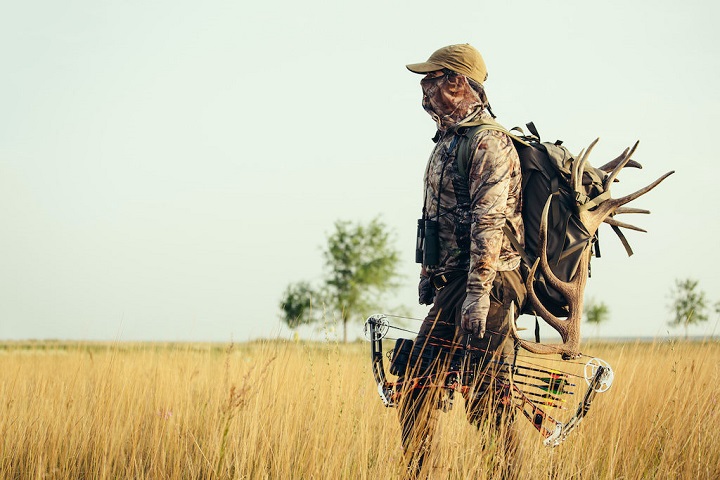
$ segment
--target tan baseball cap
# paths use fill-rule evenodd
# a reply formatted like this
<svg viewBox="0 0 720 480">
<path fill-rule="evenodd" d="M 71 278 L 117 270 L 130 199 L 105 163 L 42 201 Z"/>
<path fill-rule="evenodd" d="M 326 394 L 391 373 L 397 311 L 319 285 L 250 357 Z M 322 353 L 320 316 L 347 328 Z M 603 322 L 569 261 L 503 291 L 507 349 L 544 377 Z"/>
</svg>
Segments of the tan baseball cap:
<svg viewBox="0 0 720 480">
<path fill-rule="evenodd" d="M 415 73 L 422 74 L 446 68 L 472 79 L 481 84 L 483 84 L 487 77 L 487 69 L 481 54 L 475 48 L 468 44 L 459 44 L 444 47 L 437 50 L 432 54 L 426 62 L 406 65 L 407 69 Z"/>
</svg>

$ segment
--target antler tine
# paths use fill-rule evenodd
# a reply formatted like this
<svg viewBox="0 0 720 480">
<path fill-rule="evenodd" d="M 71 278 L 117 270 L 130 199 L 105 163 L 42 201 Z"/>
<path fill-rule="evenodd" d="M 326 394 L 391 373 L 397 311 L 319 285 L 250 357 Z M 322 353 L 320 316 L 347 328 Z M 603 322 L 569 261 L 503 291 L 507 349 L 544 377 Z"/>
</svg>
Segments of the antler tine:
<svg viewBox="0 0 720 480">
<path fill-rule="evenodd" d="M 587 150 L 581 151 L 580 157 L 578 161 L 573 163 L 573 169 L 571 173 L 571 184 L 576 192 L 581 190 L 582 184 L 582 179 L 584 171 L 585 165 L 587 164 L 589 156 L 595 146 L 599 141 L 599 136 L 588 146 Z"/>
<path fill-rule="evenodd" d="M 588 147 L 584 154 L 585 155 L 581 155 L 581 161 L 583 162 L 587 161 L 587 159 L 595 146 L 599 141 L 599 137 L 592 141 L 591 143 Z"/>
<path fill-rule="evenodd" d="M 511 334 L 520 345 L 526 350 L 536 354 L 556 354 L 554 353 L 562 354 L 562 345 L 550 345 L 530 342 L 520 338 L 517 326 L 515 321 L 510 321 L 511 329 Z"/>
<path fill-rule="evenodd" d="M 630 148 L 626 148 L 621 155 L 609 162 L 598 168 L 607 173 L 609 173 L 624 159 L 628 152 Z M 626 167 L 642 169 L 642 165 L 634 160 L 631 160 L 625 165 Z"/>
<path fill-rule="evenodd" d="M 540 261 L 539 257 L 534 263 L 530 271 L 526 280 L 527 297 L 531 302 L 537 314 L 542 318 L 554 329 L 559 333 L 564 342 L 568 336 L 567 327 L 564 322 L 551 313 L 547 309 L 538 298 L 535 292 L 534 283 L 535 275 Z"/>
<path fill-rule="evenodd" d="M 637 227 L 633 225 L 618 221 L 611 217 L 607 217 L 609 218 L 604 219 L 604 223 L 606 223 L 613 226 L 621 227 L 645 233 L 647 233 L 647 231 L 641 228 Z"/>
<path fill-rule="evenodd" d="M 627 165 L 638 146 L 640 141 L 636 141 L 632 148 L 630 150 L 624 157 L 615 167 L 605 180 L 604 185 L 605 190 L 608 190 L 615 179 L 618 175 L 621 169 Z"/>
<path fill-rule="evenodd" d="M 582 160 L 585 156 L 585 149 L 582 149 L 578 155 L 578 160 L 572 163 L 571 168 L 571 172 L 570 185 L 577 191 L 582 183 L 578 184 L 578 168 Z M 580 178 L 581 180 L 581 175 Z"/>
<path fill-rule="evenodd" d="M 580 354 L 576 351 L 570 351 L 563 345 L 545 344 L 530 342 L 526 340 L 519 338 L 516 328 L 512 328 L 512 333 L 517 342 L 526 350 L 532 353 L 541 355 L 556 354 L 560 354 L 568 358 L 574 358 Z"/>
<path fill-rule="evenodd" d="M 637 208 L 629 207 L 619 207 L 615 210 L 615 214 L 631 213 L 636 214 L 648 214 L 652 213 L 649 210 Z"/>
<path fill-rule="evenodd" d="M 600 225 L 610 216 L 615 214 L 622 206 L 652 190 L 666 178 L 674 173 L 674 170 L 665 174 L 650 184 L 643 188 L 623 197 L 617 198 L 610 198 L 601 203 L 594 211 L 585 211 L 580 213 L 583 224 L 588 228 L 588 231 L 592 233 L 596 232 Z"/>
<path fill-rule="evenodd" d="M 567 297 L 570 293 L 569 282 L 565 282 L 561 280 L 552 272 L 547 256 L 547 228 L 550 204 L 553 196 L 549 196 L 544 206 L 541 217 L 538 233 L 539 238 L 537 250 L 539 255 L 536 260 L 540 262 L 540 268 L 547 282 L 554 288 Z"/>
<path fill-rule="evenodd" d="M 601 205 L 602 208 L 606 202 L 609 208 L 609 212 L 611 213 L 620 207 L 641 196 L 650 191 L 671 175 L 675 173 L 675 170 L 668 172 L 650 184 L 626 196 L 615 199 L 609 199 Z"/>
</svg>

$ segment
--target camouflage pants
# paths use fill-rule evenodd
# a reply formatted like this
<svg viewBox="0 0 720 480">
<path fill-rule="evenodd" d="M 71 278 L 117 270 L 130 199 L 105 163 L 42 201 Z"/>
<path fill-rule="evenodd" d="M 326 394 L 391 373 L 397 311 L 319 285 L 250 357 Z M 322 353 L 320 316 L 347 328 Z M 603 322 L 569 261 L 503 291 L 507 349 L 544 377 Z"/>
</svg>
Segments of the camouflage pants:
<svg viewBox="0 0 720 480">
<path fill-rule="evenodd" d="M 514 352 L 514 344 L 510 335 L 510 309 L 511 303 L 515 303 L 516 316 L 525 299 L 525 288 L 518 270 L 497 273 L 491 293 L 491 303 L 486 326 L 486 333 L 484 339 L 470 338 L 460 329 L 461 309 L 466 293 L 467 275 L 458 275 L 436 293 L 435 302 L 424 321 L 416 338 L 405 378 L 423 377 L 457 367 L 462 356 L 458 350 L 469 344 L 470 358 L 470 368 L 474 373 L 472 382 L 463 394 L 468 421 L 479 428 L 488 422 L 499 431 L 503 431 L 506 454 L 512 456 L 516 447 L 513 429 L 514 412 L 506 400 L 508 389 L 502 387 L 511 381 L 509 369 L 503 365 L 506 360 L 511 363 Z M 438 411 L 447 401 L 448 390 L 429 388 L 406 390 L 401 397 L 398 411 L 402 430 L 403 449 L 411 471 L 419 472 L 430 449 L 437 422 Z"/>
</svg>

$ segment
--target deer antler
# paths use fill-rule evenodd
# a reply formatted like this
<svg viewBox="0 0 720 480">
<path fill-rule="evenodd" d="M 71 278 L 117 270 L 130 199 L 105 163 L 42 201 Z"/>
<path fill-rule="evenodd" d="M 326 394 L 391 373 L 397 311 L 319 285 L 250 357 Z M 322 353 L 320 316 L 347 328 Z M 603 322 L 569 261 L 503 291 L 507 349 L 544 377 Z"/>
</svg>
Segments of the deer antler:
<svg viewBox="0 0 720 480">
<path fill-rule="evenodd" d="M 544 207 L 539 230 L 539 243 L 538 248 L 539 254 L 526 279 L 527 297 L 537 313 L 541 317 L 554 329 L 559 333 L 563 342 L 562 344 L 546 344 L 529 342 L 519 338 L 513 322 L 513 334 L 522 347 L 533 353 L 540 354 L 560 354 L 567 358 L 573 358 L 579 355 L 580 323 L 582 317 L 583 293 L 587 278 L 590 249 L 585 248 L 579 265 L 571 280 L 567 282 L 560 280 L 552 271 L 549 264 L 547 254 L 547 235 L 548 211 L 553 197 L 549 197 Z M 534 278 L 539 266 L 547 282 L 568 300 L 569 314 L 567 318 L 563 320 L 550 313 L 537 296 L 534 289 Z"/>
<path fill-rule="evenodd" d="M 560 280 L 551 270 L 547 254 L 547 229 L 549 209 L 552 199 L 551 195 L 544 206 L 539 229 L 538 256 L 526 280 L 528 298 L 538 315 L 560 334 L 563 344 L 547 344 L 535 343 L 520 339 L 513 321 L 513 334 L 522 347 L 533 353 L 542 354 L 560 354 L 565 358 L 574 358 L 579 356 L 580 336 L 580 327 L 583 311 L 583 296 L 588 274 L 591 253 L 590 242 L 585 246 L 577 269 L 569 281 Z M 653 189 L 675 171 L 670 171 L 650 184 L 633 193 L 616 199 L 609 197 L 594 208 L 580 211 L 580 219 L 592 237 L 603 222 L 616 226 L 642 231 L 643 229 L 618 221 L 611 217 L 616 214 L 627 213 L 651 213 L 646 210 L 622 206 Z M 547 283 L 564 296 L 568 304 L 568 317 L 561 319 L 550 313 L 538 298 L 534 290 L 534 278 L 539 267 Z M 623 167 L 640 165 L 630 160 L 638 145 L 637 141 L 632 148 L 624 151 L 622 155 L 608 164 L 613 168 L 604 180 L 604 188 L 607 192 Z M 571 172 L 571 185 L 577 188 L 581 186 L 582 178 L 588 155 L 599 140 L 595 140 L 588 148 L 581 153 Z"/>
</svg>

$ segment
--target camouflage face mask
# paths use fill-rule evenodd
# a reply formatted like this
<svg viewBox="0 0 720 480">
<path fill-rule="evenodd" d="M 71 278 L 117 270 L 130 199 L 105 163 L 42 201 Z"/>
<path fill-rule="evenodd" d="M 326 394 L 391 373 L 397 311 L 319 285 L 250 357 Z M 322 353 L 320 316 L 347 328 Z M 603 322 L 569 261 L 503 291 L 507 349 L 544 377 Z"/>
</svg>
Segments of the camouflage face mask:
<svg viewBox="0 0 720 480">
<path fill-rule="evenodd" d="M 421 82 L 423 93 L 423 107 L 435 121 L 439 130 L 443 131 L 459 123 L 477 110 L 478 107 L 482 107 L 483 103 L 477 91 L 473 89 L 464 75 L 449 72 L 441 76 L 433 78 L 424 78 Z"/>
</svg>

